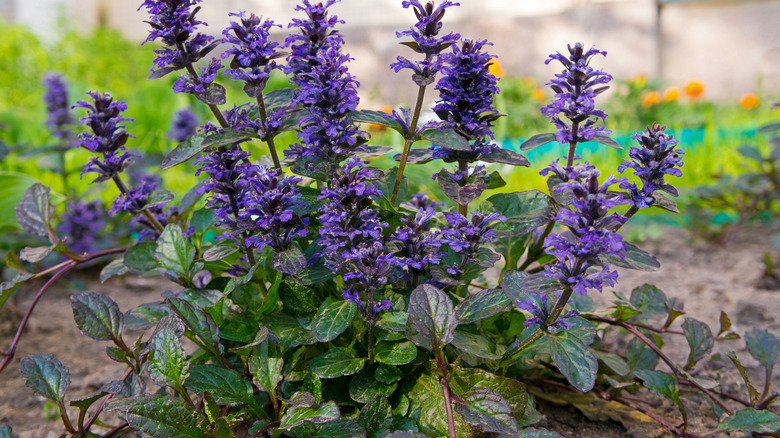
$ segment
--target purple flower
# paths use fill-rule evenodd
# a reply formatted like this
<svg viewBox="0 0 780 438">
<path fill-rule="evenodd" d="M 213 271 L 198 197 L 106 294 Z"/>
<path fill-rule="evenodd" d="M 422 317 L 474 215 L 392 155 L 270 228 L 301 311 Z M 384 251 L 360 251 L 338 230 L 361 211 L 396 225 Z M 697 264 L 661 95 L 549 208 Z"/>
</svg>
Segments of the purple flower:
<svg viewBox="0 0 780 438">
<path fill-rule="evenodd" d="M 493 142 L 492 124 L 500 115 L 493 104 L 495 96 L 499 91 L 496 85 L 498 79 L 488 71 L 493 56 L 482 50 L 484 46 L 490 44 L 486 41 L 478 41 L 464 40 L 462 46 L 454 46 L 452 53 L 444 55 L 445 65 L 442 69 L 443 76 L 436 86 L 440 93 L 440 97 L 433 109 L 439 118 L 444 121 L 444 127 L 451 128 L 467 139 L 471 144 L 471 151 L 452 150 L 433 144 L 433 157 L 444 159 L 449 162 L 465 160 L 469 162 L 476 161 L 480 156 L 489 154 L 498 147 Z"/>
<path fill-rule="evenodd" d="M 405 267 L 411 275 L 420 275 L 427 264 L 440 264 L 443 257 L 446 257 L 446 253 L 439 251 L 441 243 L 438 239 L 439 232 L 432 232 L 429 222 L 437 213 L 430 207 L 418 209 L 417 213 L 413 215 L 404 215 L 400 220 L 402 225 L 396 229 L 389 241 L 398 242 L 399 248 L 396 254 L 395 264 L 400 267 Z"/>
<path fill-rule="evenodd" d="M 173 140 L 182 143 L 186 141 L 191 137 L 195 135 L 200 121 L 190 108 L 184 108 L 174 113 L 171 123 L 171 127 L 168 133 L 168 137 Z"/>
<path fill-rule="evenodd" d="M 383 244 L 382 239 L 363 242 L 357 246 L 343 252 L 342 256 L 348 269 L 344 276 L 344 281 L 357 280 L 360 290 L 376 291 L 387 283 L 387 275 L 395 262 L 395 257 L 391 251 Z"/>
<path fill-rule="evenodd" d="M 144 181 L 144 182 L 126 193 L 121 193 L 114 201 L 112 207 L 109 211 L 109 215 L 113 216 L 122 211 L 128 212 L 132 215 L 137 215 L 146 207 L 150 195 L 157 187 L 157 183 L 152 181 Z"/>
<path fill-rule="evenodd" d="M 95 172 L 99 176 L 92 182 L 101 182 L 112 178 L 127 168 L 131 163 L 132 154 L 126 153 L 124 145 L 131 136 L 126 132 L 124 123 L 135 120 L 124 117 L 120 114 L 128 108 L 124 101 L 114 101 L 112 96 L 108 93 L 88 92 L 87 94 L 92 98 L 92 102 L 80 101 L 72 107 L 87 108 L 87 116 L 80 119 L 81 125 L 89 127 L 89 131 L 85 131 L 79 134 L 76 145 L 102 155 L 98 157 L 94 157 L 86 164 L 82 173 Z"/>
<path fill-rule="evenodd" d="M 221 42 L 233 45 L 220 56 L 224 59 L 233 56 L 230 67 L 226 72 L 232 79 L 245 82 L 244 90 L 250 98 L 255 98 L 262 94 L 272 70 L 280 68 L 274 60 L 285 54 L 277 50 L 281 44 L 268 40 L 271 27 L 282 27 L 269 20 L 262 21 L 260 17 L 252 14 L 247 18 L 243 12 L 229 14 L 240 19 L 240 23 L 231 20 L 230 26 L 222 32 L 224 36 Z"/>
<path fill-rule="evenodd" d="M 432 200 L 428 197 L 427 193 L 418 193 L 411 195 L 410 201 L 400 204 L 404 207 L 409 208 L 412 210 L 417 210 L 421 209 L 426 210 L 429 208 L 440 208 L 444 207 L 445 203 L 439 203 Z"/>
<path fill-rule="evenodd" d="M 615 255 L 623 259 L 625 248 L 622 238 L 616 231 L 628 219 L 620 214 L 608 212 L 615 207 L 630 203 L 619 194 L 608 190 L 611 186 L 626 182 L 625 178 L 618 179 L 610 175 L 601 185 L 598 180 L 600 173 L 586 162 L 577 168 L 561 168 L 556 161 L 541 174 L 553 173 L 564 182 L 557 185 L 555 190 L 559 193 L 568 193 L 572 202 L 556 214 L 552 219 L 567 227 L 567 231 L 559 234 L 550 234 L 545 240 L 546 252 L 556 258 L 555 262 L 546 266 L 542 275 L 570 286 L 577 293 L 586 294 L 588 289 L 595 289 L 600 292 L 604 284 L 614 285 L 617 278 L 617 272 L 610 269 L 599 256 Z"/>
<path fill-rule="evenodd" d="M 666 183 L 664 177 L 668 175 L 680 177 L 682 173 L 680 168 L 683 164 L 682 157 L 684 153 L 681 149 L 674 149 L 680 141 L 674 140 L 672 136 L 664 133 L 665 127 L 655 123 L 643 132 L 633 135 L 632 139 L 637 140 L 642 148 L 631 147 L 629 154 L 631 161 L 626 161 L 618 167 L 618 171 L 622 173 L 629 168 L 633 169 L 634 175 L 638 177 L 643 184 L 640 190 L 635 183 L 623 182 L 620 187 L 628 191 L 635 206 L 639 208 L 647 208 L 654 203 L 653 192 L 660 190 L 678 197 L 678 191 L 671 185 Z"/>
<path fill-rule="evenodd" d="M 68 246 L 75 254 L 81 254 L 95 251 L 95 242 L 98 232 L 104 228 L 106 224 L 104 218 L 105 212 L 100 201 L 88 202 L 72 201 L 68 203 L 66 210 L 61 217 L 62 221 L 57 228 L 59 234 L 67 236 Z"/>
<path fill-rule="evenodd" d="M 328 0 L 324 3 L 316 3 L 312 5 L 308 0 L 303 0 L 303 6 L 298 5 L 295 10 L 304 12 L 307 16 L 307 20 L 293 19 L 288 28 L 299 28 L 299 33 L 289 35 L 285 41 L 285 46 L 290 48 L 291 52 L 287 59 L 287 65 L 284 69 L 286 74 L 292 74 L 291 82 L 300 87 L 309 81 L 309 77 L 301 75 L 312 71 L 311 60 L 315 57 L 322 47 L 334 45 L 340 47 L 343 43 L 343 37 L 333 28 L 340 23 L 345 23 L 335 16 L 328 17 L 328 8 L 340 0 Z"/>
<path fill-rule="evenodd" d="M 574 47 L 568 45 L 569 57 L 565 56 L 560 53 L 553 54 L 544 62 L 547 64 L 556 59 L 564 65 L 564 70 L 548 83 L 555 92 L 555 100 L 549 105 L 542 108 L 541 112 L 557 126 L 556 138 L 560 143 L 583 142 L 598 136 L 610 135 L 611 131 L 602 126 L 594 126 L 599 118 L 603 123 L 608 115 L 604 111 L 596 109 L 594 100 L 597 95 L 608 89 L 607 83 L 612 80 L 612 76 L 602 71 L 593 69 L 589 64 L 592 57 L 598 54 L 605 56 L 606 52 L 592 49 L 585 51 L 581 43 L 577 43 Z M 573 132 L 575 123 L 577 125 L 576 132 Z"/>
<path fill-rule="evenodd" d="M 210 87 L 218 75 L 222 65 L 220 59 L 213 58 L 208 64 L 201 66 L 201 75 L 195 79 L 191 74 L 183 74 L 173 83 L 173 88 L 174 93 L 179 93 L 192 94 L 198 96 L 204 96 L 209 94 Z"/>
<path fill-rule="evenodd" d="M 447 245 L 452 251 L 460 255 L 460 261 L 447 267 L 447 271 L 452 275 L 460 274 L 468 263 L 476 262 L 481 248 L 484 244 L 492 242 L 495 237 L 495 232 L 491 224 L 496 221 L 505 222 L 506 218 L 497 213 L 493 213 L 485 215 L 477 211 L 473 213 L 470 221 L 458 212 L 444 213 L 448 225 L 442 228 L 440 236 L 440 242 Z"/>
<path fill-rule="evenodd" d="M 206 207 L 215 210 L 216 226 L 224 225 L 233 230 L 237 228 L 238 213 L 241 207 L 238 203 L 244 188 L 247 183 L 246 179 L 258 169 L 256 167 L 243 161 L 249 157 L 249 153 L 242 150 L 236 143 L 219 149 L 208 148 L 205 154 L 196 160 L 195 164 L 200 166 L 196 173 L 196 177 L 205 171 L 210 177 L 209 182 L 204 185 L 201 190 L 202 193 L 212 192 L 206 200 Z"/>
<path fill-rule="evenodd" d="M 48 116 L 46 123 L 47 128 L 50 130 L 55 138 L 62 140 L 69 138 L 71 134 L 71 128 L 75 121 L 70 109 L 67 86 L 67 83 L 61 74 L 50 72 L 45 75 L 43 83 L 45 90 L 43 97 L 46 105 Z"/>
<path fill-rule="evenodd" d="M 281 178 L 274 168 L 269 170 L 266 166 L 262 166 L 245 179 L 240 205 L 244 208 L 239 213 L 239 227 L 256 234 L 251 235 L 246 241 L 247 247 L 256 247 L 260 252 L 265 246 L 269 246 L 279 253 L 290 247 L 294 236 L 306 236 L 307 232 L 308 219 L 299 217 L 291 208 L 306 204 L 298 200 L 301 196 L 296 184 L 303 180 L 296 177 L 287 177 Z"/>
<path fill-rule="evenodd" d="M 388 114 L 382 113 L 384 118 L 397 122 L 401 126 L 404 138 L 417 138 L 421 133 L 427 129 L 435 127 L 437 123 L 433 121 L 427 122 L 421 126 L 418 125 L 413 136 L 410 136 L 411 124 L 411 110 L 404 108 L 400 108 L 400 113 L 395 109 L 392 110 L 392 114 Z"/>
<path fill-rule="evenodd" d="M 540 329 L 549 333 L 554 333 L 560 330 L 570 330 L 574 325 L 572 319 L 580 313 L 576 310 L 572 310 L 558 318 L 554 323 L 548 324 L 547 321 L 549 318 L 553 305 L 548 299 L 547 294 L 544 293 L 540 294 L 530 294 L 531 296 L 519 304 L 519 308 L 530 313 L 531 317 L 524 322 L 525 327 L 530 327 L 534 325 L 539 325 Z"/>
<path fill-rule="evenodd" d="M 397 37 L 411 37 L 414 42 L 404 43 L 417 53 L 424 54 L 424 60 L 415 62 L 403 57 L 397 57 L 398 62 L 390 65 L 396 73 L 403 69 L 411 69 L 413 73 L 413 80 L 419 86 L 423 87 L 432 83 L 437 73 L 443 67 L 440 53 L 459 40 L 460 35 L 454 33 L 438 36 L 443 25 L 441 21 L 448 6 L 459 6 L 459 3 L 444 0 L 437 8 L 431 0 L 424 6 L 417 0 L 404 0 L 401 5 L 405 8 L 413 7 L 418 22 L 409 30 L 396 33 Z"/>
</svg>

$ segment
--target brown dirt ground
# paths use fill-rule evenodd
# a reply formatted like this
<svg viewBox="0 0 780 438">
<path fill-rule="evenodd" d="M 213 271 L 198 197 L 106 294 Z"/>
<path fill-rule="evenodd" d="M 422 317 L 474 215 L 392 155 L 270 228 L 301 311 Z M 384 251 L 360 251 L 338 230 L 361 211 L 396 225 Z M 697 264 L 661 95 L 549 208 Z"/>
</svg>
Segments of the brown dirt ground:
<svg viewBox="0 0 780 438">
<path fill-rule="evenodd" d="M 721 309 L 730 314 L 736 332 L 743 333 L 751 328 L 764 328 L 780 335 L 780 296 L 777 291 L 758 289 L 756 285 L 762 269 L 761 256 L 770 247 L 765 230 L 742 232 L 724 246 L 690 241 L 687 233 L 680 229 L 664 229 L 660 236 L 644 242 L 642 248 L 656 255 L 662 266 L 659 272 L 621 271 L 618 290 L 628 295 L 633 287 L 653 282 L 670 297 L 682 298 L 687 315 L 706 322 L 716 331 Z M 35 352 L 53 354 L 69 367 L 72 381 L 68 394 L 69 399 L 88 395 L 105 383 L 121 375 L 124 366 L 104 359 L 105 342 L 97 342 L 80 335 L 73 321 L 69 300 L 70 295 L 83 289 L 84 282 L 76 281 L 69 288 L 63 283 L 49 291 L 38 305 L 30 321 L 14 360 L 0 376 L 0 424 L 9 424 L 21 438 L 45 438 L 58 436 L 62 425 L 57 421 L 46 421 L 44 401 L 25 387 L 18 370 L 18 359 Z M 656 438 L 672 436 L 654 423 L 628 422 L 628 428 L 615 421 L 591 421 L 571 406 L 562 406 L 541 400 L 538 405 L 545 418 L 539 426 L 555 430 L 564 437 L 595 438 L 629 437 Z M 158 280 L 129 278 L 113 279 L 102 285 L 90 280 L 87 284 L 90 290 L 109 295 L 125 310 L 146 302 L 158 301 L 168 286 Z M 692 431 L 701 433 L 714 427 L 716 420 L 707 404 L 687 397 L 685 402 L 691 404 Z M 743 340 L 718 343 L 716 351 L 735 351 L 743 360 L 755 382 L 763 382 L 763 376 L 756 362 L 748 356 Z M 666 335 L 668 354 L 678 362 L 684 362 L 688 352 L 685 341 L 676 336 Z M 744 386 L 730 365 L 724 368 L 723 386 L 731 392 L 744 396 Z M 0 316 L 0 349 L 6 349 L 15 329 L 6 309 Z M 673 407 L 658 403 L 655 410 L 674 421 L 677 414 Z M 26 308 L 35 291 L 25 290 L 16 302 L 20 309 Z M 605 302 L 613 296 L 610 290 L 595 299 Z M 78 274 L 83 278 L 96 277 L 96 271 L 85 271 Z M 650 395 L 644 397 L 655 402 L 659 400 Z M 682 318 L 672 327 L 679 329 Z"/>
</svg>

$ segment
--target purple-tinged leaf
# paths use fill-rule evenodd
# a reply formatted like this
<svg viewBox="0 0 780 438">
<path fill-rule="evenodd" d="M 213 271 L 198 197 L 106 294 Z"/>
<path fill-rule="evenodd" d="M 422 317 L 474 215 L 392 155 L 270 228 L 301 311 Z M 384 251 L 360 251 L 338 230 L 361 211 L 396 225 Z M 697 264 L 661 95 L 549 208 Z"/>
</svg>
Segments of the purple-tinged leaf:
<svg viewBox="0 0 780 438">
<path fill-rule="evenodd" d="M 123 315 L 116 303 L 108 297 L 89 291 L 84 291 L 71 296 L 71 305 L 76 323 L 82 334 L 96 340 L 119 340 L 121 337 L 121 332 L 123 325 Z"/>
<path fill-rule="evenodd" d="M 37 353 L 26 356 L 20 360 L 20 373 L 25 380 L 26 386 L 36 393 L 44 397 L 62 403 L 64 395 L 70 383 L 69 370 L 59 360 L 48 354 L 41 354 Z"/>
<path fill-rule="evenodd" d="M 766 330 L 758 329 L 751 329 L 746 333 L 745 338 L 748 350 L 752 356 L 764 366 L 766 370 L 771 370 L 774 364 L 777 360 L 780 353 L 780 341 L 773 335 Z"/>
<path fill-rule="evenodd" d="M 651 206 L 659 208 L 674 213 L 678 213 L 680 212 L 677 206 L 676 202 L 671 199 L 663 193 L 659 191 L 654 191 L 652 196 L 654 200 Z"/>
<path fill-rule="evenodd" d="M 51 197 L 50 188 L 36 182 L 26 190 L 22 199 L 16 206 L 14 210 L 15 211 L 17 220 L 23 229 L 32 234 L 49 239 L 50 242 L 54 244 L 57 240 L 50 224 L 52 214 L 54 209 L 51 205 Z"/>
<path fill-rule="evenodd" d="M 452 129 L 445 129 L 432 128 L 424 130 L 421 134 L 424 138 L 430 141 L 434 144 L 447 149 L 459 151 L 471 151 L 471 146 L 467 138 Z"/>
<path fill-rule="evenodd" d="M 399 122 L 388 117 L 389 115 L 385 112 L 373 110 L 357 110 L 349 113 L 349 118 L 358 123 L 369 123 L 384 126 L 394 130 L 402 134 L 403 136 L 403 128 Z"/>
<path fill-rule="evenodd" d="M 454 405 L 454 410 L 459 414 L 465 422 L 473 425 L 478 426 L 486 432 L 509 434 L 516 433 L 518 429 L 516 421 L 512 415 L 512 412 L 508 402 L 499 394 L 491 390 L 482 388 L 470 390 L 461 396 L 464 403 L 458 403 Z"/>
<path fill-rule="evenodd" d="M 207 262 L 212 262 L 222 260 L 230 256 L 239 251 L 239 248 L 234 243 L 226 241 L 222 241 L 209 248 L 203 252 L 203 260 Z"/>
<path fill-rule="evenodd" d="M 412 293 L 409 299 L 409 315 L 406 326 L 406 334 L 408 339 L 417 345 L 430 351 L 436 351 L 448 344 L 454 339 L 454 332 L 458 323 L 451 300 L 443 291 L 429 284 L 424 284 L 417 287 Z"/>
<path fill-rule="evenodd" d="M 166 154 L 162 161 L 161 166 L 162 170 L 166 170 L 187 161 L 201 152 L 208 146 L 203 143 L 205 138 L 203 134 L 198 134 L 191 137 L 171 151 Z"/>
<path fill-rule="evenodd" d="M 205 93 L 201 92 L 197 92 L 193 93 L 196 98 L 202 102 L 208 105 L 224 105 L 226 102 L 226 92 L 225 88 L 221 85 L 214 83 L 208 85 Z"/>
<path fill-rule="evenodd" d="M 527 140 L 521 144 L 520 149 L 524 151 L 536 148 L 543 145 L 556 140 L 555 133 L 544 133 L 542 134 L 538 134 L 531 137 Z"/>
<path fill-rule="evenodd" d="M 433 160 L 433 151 L 427 148 L 422 149 L 411 149 L 407 157 L 407 164 L 424 164 L 429 162 Z M 403 154 L 397 154 L 392 158 L 396 161 L 400 161 Z"/>
<path fill-rule="evenodd" d="M 161 78 L 175 71 L 182 69 L 183 67 L 166 66 L 153 71 L 148 75 L 147 80 L 152 80 L 156 79 Z"/>
<path fill-rule="evenodd" d="M 306 265 L 307 259 L 299 247 L 295 243 L 283 251 L 275 253 L 273 260 L 273 268 L 278 271 L 290 275 L 296 275 L 300 273 Z"/>
<path fill-rule="evenodd" d="M 223 146 L 248 140 L 251 138 L 259 136 L 252 130 L 250 129 L 242 129 L 237 131 L 229 130 L 208 134 L 202 141 L 202 147 L 215 146 Z"/>
<path fill-rule="evenodd" d="M 590 391 L 593 387 L 598 369 L 598 363 L 596 358 L 592 351 L 578 338 L 573 336 L 549 336 L 551 347 L 551 357 L 556 366 L 572 385 L 578 390 L 584 392 Z"/>
<path fill-rule="evenodd" d="M 682 325 L 683 331 L 689 346 L 690 350 L 684 370 L 690 370 L 702 359 L 711 352 L 714 345 L 714 338 L 708 325 L 692 318 L 685 318 Z"/>
<path fill-rule="evenodd" d="M 625 243 L 627 249 L 622 254 L 625 259 L 621 259 L 618 255 L 604 255 L 600 256 L 605 263 L 628 269 L 644 271 L 654 271 L 660 268 L 660 264 L 655 257 L 643 250 L 630 243 Z"/>
<path fill-rule="evenodd" d="M 171 297 L 166 300 L 168 307 L 184 324 L 188 328 L 209 347 L 218 353 L 222 353 L 224 348 L 220 342 L 219 329 L 211 316 L 202 309 L 185 300 L 179 298 Z"/>
<path fill-rule="evenodd" d="M 623 150 L 622 146 L 614 140 L 612 138 L 605 136 L 597 136 L 587 141 L 603 144 L 616 149 Z"/>
<path fill-rule="evenodd" d="M 507 164 L 517 166 L 522 166 L 526 167 L 530 166 L 530 163 L 526 157 L 514 151 L 499 148 L 494 150 L 489 154 L 480 156 L 479 160 L 490 163 Z"/>
<path fill-rule="evenodd" d="M 511 309 L 512 303 L 501 289 L 484 289 L 469 297 L 457 305 L 454 309 L 460 324 L 467 324 L 481 320 Z"/>
</svg>

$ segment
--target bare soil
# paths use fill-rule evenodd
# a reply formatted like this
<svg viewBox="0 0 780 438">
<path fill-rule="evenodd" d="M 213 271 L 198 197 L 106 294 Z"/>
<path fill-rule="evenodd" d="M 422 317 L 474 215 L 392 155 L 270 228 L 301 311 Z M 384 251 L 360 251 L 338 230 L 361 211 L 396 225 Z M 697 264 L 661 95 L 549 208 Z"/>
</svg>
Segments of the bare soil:
<svg viewBox="0 0 780 438">
<path fill-rule="evenodd" d="M 707 322 L 716 333 L 721 310 L 729 313 L 736 332 L 743 333 L 752 328 L 763 328 L 780 335 L 780 296 L 777 292 L 756 287 L 762 270 L 761 257 L 770 247 L 768 233 L 762 230 L 743 231 L 725 245 L 690 241 L 684 229 L 664 229 L 663 235 L 643 243 L 641 247 L 655 255 L 661 263 L 660 272 L 621 271 L 618 290 L 628 295 L 632 288 L 647 283 L 654 283 L 670 297 L 680 298 L 685 304 L 686 315 Z M 44 401 L 25 387 L 18 370 L 18 359 L 32 353 L 47 353 L 55 355 L 70 369 L 71 383 L 67 399 L 73 399 L 88 395 L 104 384 L 119 377 L 124 370 L 122 365 L 105 359 L 106 342 L 97 342 L 81 335 L 73 322 L 69 298 L 73 293 L 86 289 L 111 296 L 124 311 L 146 302 L 158 301 L 171 286 L 157 279 L 113 279 L 104 284 L 96 283 L 97 270 L 78 272 L 82 280 L 58 284 L 40 301 L 28 325 L 13 361 L 0 376 L 0 424 L 9 424 L 21 438 L 45 438 L 58 436 L 62 429 L 58 420 L 47 420 Z M 538 426 L 557 431 L 564 437 L 595 438 L 629 437 L 656 438 L 672 436 L 664 428 L 640 418 L 635 421 L 610 412 L 613 416 L 590 412 L 590 419 L 566 401 L 567 395 L 543 397 L 556 400 L 559 404 L 537 397 L 543 420 Z M 706 402 L 686 397 L 691 406 L 692 432 L 702 433 L 715 427 L 717 420 Z M 763 382 L 763 374 L 747 352 L 743 340 L 717 343 L 716 352 L 737 351 L 755 382 Z M 19 313 L 11 316 L 6 308 L 0 316 L 0 350 L 4 350 L 11 341 Z M 746 398 L 744 386 L 731 365 L 721 370 L 723 389 Z M 664 349 L 676 362 L 684 362 L 689 351 L 683 338 L 665 334 L 667 345 Z M 679 421 L 676 410 L 652 395 L 642 395 L 655 404 L 653 410 L 673 422 Z M 19 311 L 26 309 L 36 290 L 29 288 L 22 291 L 16 302 Z M 612 297 L 612 292 L 605 290 L 596 300 L 607 303 Z M 679 329 L 682 317 L 672 327 Z M 743 436 L 723 434 L 719 436 Z"/>
</svg>

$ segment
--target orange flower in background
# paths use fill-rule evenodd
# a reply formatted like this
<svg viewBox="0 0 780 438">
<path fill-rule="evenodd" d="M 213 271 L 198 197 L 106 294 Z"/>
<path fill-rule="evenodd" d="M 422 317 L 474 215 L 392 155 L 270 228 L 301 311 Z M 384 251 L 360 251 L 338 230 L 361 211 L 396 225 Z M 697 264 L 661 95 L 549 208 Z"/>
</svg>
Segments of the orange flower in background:
<svg viewBox="0 0 780 438">
<path fill-rule="evenodd" d="M 497 78 L 501 78 L 504 77 L 505 73 L 504 69 L 503 69 L 501 64 L 498 59 L 493 59 L 490 64 L 488 68 L 488 72 Z"/>
<path fill-rule="evenodd" d="M 663 96 L 664 101 L 668 102 L 672 102 L 676 101 L 680 98 L 681 92 L 681 90 L 677 87 L 671 86 L 673 87 L 669 87 L 664 91 Z"/>
<path fill-rule="evenodd" d="M 759 106 L 760 100 L 758 96 L 752 93 L 746 93 L 741 96 L 739 100 L 739 104 L 743 109 L 748 110 L 752 110 Z"/>
<path fill-rule="evenodd" d="M 382 132 L 386 131 L 386 127 L 382 125 L 376 124 L 370 123 L 372 124 L 369 124 L 368 128 L 370 132 Z M 394 108 L 392 106 L 388 105 L 384 105 L 380 110 L 380 111 L 391 115 Z"/>
<path fill-rule="evenodd" d="M 692 100 L 696 100 L 702 96 L 705 90 L 704 86 L 701 82 L 694 80 L 689 82 L 685 84 L 684 89 L 685 94 Z"/>
<path fill-rule="evenodd" d="M 546 99 L 546 95 L 544 91 L 539 88 L 537 88 L 532 91 L 531 96 L 533 98 L 540 102 L 545 100 Z"/>
<path fill-rule="evenodd" d="M 646 108 L 649 108 L 653 106 L 661 103 L 661 95 L 657 92 L 651 91 L 644 93 L 642 98 L 641 105 Z"/>
</svg>

